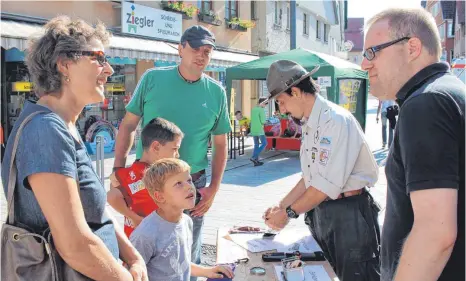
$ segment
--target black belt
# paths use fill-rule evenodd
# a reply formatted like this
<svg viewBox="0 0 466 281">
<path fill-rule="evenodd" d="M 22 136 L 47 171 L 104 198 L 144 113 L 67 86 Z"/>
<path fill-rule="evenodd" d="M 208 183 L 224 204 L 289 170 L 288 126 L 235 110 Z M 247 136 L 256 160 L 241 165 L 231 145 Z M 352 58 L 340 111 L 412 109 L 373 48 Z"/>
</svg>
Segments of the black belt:
<svg viewBox="0 0 466 281">
<path fill-rule="evenodd" d="M 349 196 L 345 196 L 345 194 L 344 193 L 340 193 L 338 197 L 335 199 L 334 200 L 329 197 L 326 198 L 325 201 L 331 201 L 347 198 L 355 196 L 361 195 L 367 192 L 366 188 L 364 186 L 364 188 L 357 190 L 352 190 L 355 191 L 360 191 L 360 192 Z M 347 191 L 350 192 L 352 191 Z"/>
</svg>

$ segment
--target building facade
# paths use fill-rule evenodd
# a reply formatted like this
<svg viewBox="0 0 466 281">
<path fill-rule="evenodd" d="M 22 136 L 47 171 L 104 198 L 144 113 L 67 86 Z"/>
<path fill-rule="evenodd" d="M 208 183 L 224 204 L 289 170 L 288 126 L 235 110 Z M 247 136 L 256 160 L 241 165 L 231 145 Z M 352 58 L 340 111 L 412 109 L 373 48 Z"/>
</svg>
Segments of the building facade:
<svg viewBox="0 0 466 281">
<path fill-rule="evenodd" d="M 466 40 L 465 35 L 465 1 L 456 1 L 455 19 L 454 24 L 454 58 L 459 58 L 463 57 L 464 58 L 466 56 L 465 51 L 466 48 L 465 43 Z"/>
<path fill-rule="evenodd" d="M 432 14 L 435 19 L 439 31 L 442 47 L 442 51 L 441 60 L 447 62 L 451 64 L 454 56 L 454 27 L 453 22 L 455 15 L 455 11 L 456 1 L 444 1 L 430 0 L 428 1 L 422 1 L 421 4 L 428 12 Z"/>
<path fill-rule="evenodd" d="M 252 31 L 252 52 L 260 55 L 261 57 L 291 50 L 291 38 L 292 34 L 291 29 L 294 24 L 296 30 L 295 35 L 296 48 L 302 48 L 335 56 L 345 59 L 347 59 L 347 53 L 342 51 L 342 45 L 344 38 L 345 12 L 345 6 L 344 1 L 328 1 L 324 0 L 318 1 L 304 1 L 299 0 L 293 2 L 287 1 L 250 1 L 252 20 L 255 20 L 256 26 Z M 258 95 L 256 99 L 252 98 L 251 103 L 255 105 L 259 97 L 268 95 L 265 81 L 261 81 L 258 85 Z M 269 104 L 269 106 L 266 110 L 267 115 L 271 115 L 276 109 L 273 104 Z M 296 14 L 295 18 L 291 18 L 291 10 L 294 2 Z"/>
<path fill-rule="evenodd" d="M 296 46 L 318 52 L 329 54 L 343 59 L 347 59 L 347 53 L 342 51 L 343 49 L 345 24 L 346 24 L 345 9 L 345 2 L 340 0 L 338 1 L 316 1 L 296 0 Z"/>
<path fill-rule="evenodd" d="M 41 34 L 43 24 L 57 15 L 67 15 L 73 18 L 81 18 L 90 23 L 94 23 L 98 20 L 102 21 L 113 34 L 109 48 L 105 51 L 115 72 L 109 79 L 105 92 L 106 98 L 103 104 L 88 106 L 78 124 L 83 131 L 90 116 L 98 117 L 117 126 L 125 113 L 125 105 L 129 100 L 141 76 L 148 68 L 176 65 L 180 62 L 177 49 L 179 41 L 184 30 L 193 25 L 199 24 L 205 26 L 215 34 L 218 48 L 214 51 L 210 65 L 206 69 L 205 73 L 225 85 L 225 68 L 253 60 L 258 57 L 251 52 L 252 25 L 248 22 L 240 22 L 239 19 L 251 17 L 250 2 L 234 1 L 64 1 L 27 1 L 2 1 L 1 23 L 2 79 L 1 105 L 2 109 L 2 126 L 5 132 L 5 140 L 19 114 L 25 99 L 34 98 L 34 90 L 24 60 L 28 38 Z M 257 83 L 252 81 L 242 81 L 234 84 L 233 92 L 243 100 L 250 100 L 250 95 L 256 95 Z M 87 133 L 82 131 L 82 136 Z"/>
<path fill-rule="evenodd" d="M 290 50 L 290 26 L 291 22 L 290 11 L 290 1 L 251 1 L 251 6 L 253 11 L 254 19 L 256 22 L 256 27 L 252 31 L 252 49 L 253 53 L 257 53 L 262 56 L 279 53 Z"/>
<path fill-rule="evenodd" d="M 253 53 L 257 53 L 261 57 L 291 50 L 290 49 L 290 26 L 291 22 L 290 11 L 290 1 L 250 1 L 251 7 L 251 19 L 255 21 L 256 25 L 252 32 L 251 48 Z M 251 97 L 250 104 L 252 108 L 257 104 L 260 97 L 266 97 L 268 93 L 265 81 L 258 81 L 257 86 L 257 95 Z M 266 110 L 266 115 L 270 116 L 275 109 L 273 103 L 270 103 Z"/>
<path fill-rule="evenodd" d="M 347 27 L 345 31 L 345 43 L 351 48 L 348 52 L 348 60 L 356 64 L 361 65 L 363 57 L 362 54 L 364 46 L 364 18 L 348 18 L 348 22 Z"/>
</svg>

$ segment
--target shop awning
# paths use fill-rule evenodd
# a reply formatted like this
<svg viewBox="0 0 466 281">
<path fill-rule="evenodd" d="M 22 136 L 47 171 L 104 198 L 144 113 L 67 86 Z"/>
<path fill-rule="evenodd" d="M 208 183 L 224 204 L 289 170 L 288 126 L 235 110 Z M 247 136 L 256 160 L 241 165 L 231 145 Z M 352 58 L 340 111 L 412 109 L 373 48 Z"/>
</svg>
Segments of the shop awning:
<svg viewBox="0 0 466 281">
<path fill-rule="evenodd" d="M 1 47 L 8 49 L 14 48 L 18 49 L 22 51 L 27 48 L 27 38 L 34 36 L 40 35 L 42 31 L 41 25 L 35 24 L 28 24 L 20 22 L 13 21 L 1 20 L 0 23 L 1 43 Z"/>
<path fill-rule="evenodd" d="M 177 48 L 177 44 L 162 42 L 164 41 L 151 40 L 139 38 L 113 35 L 110 42 L 110 48 L 105 52 L 111 57 L 139 59 L 168 61 L 179 62 L 179 58 Z M 8 20 L 2 20 L 0 24 L 1 42 L 1 46 L 6 49 L 16 48 L 23 51 L 27 48 L 27 39 L 31 37 L 39 36 L 43 31 L 42 25 Z M 218 67 L 228 67 L 258 59 L 258 56 L 222 51 L 218 50 L 214 52 L 211 64 Z"/>
</svg>

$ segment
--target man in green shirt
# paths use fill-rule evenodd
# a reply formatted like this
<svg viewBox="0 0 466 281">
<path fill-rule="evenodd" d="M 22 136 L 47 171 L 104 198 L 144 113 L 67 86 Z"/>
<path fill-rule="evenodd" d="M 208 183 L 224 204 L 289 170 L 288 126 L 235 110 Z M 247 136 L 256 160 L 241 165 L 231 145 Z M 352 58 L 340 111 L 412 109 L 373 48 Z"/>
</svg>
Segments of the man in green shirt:
<svg viewBox="0 0 466 281">
<path fill-rule="evenodd" d="M 260 98 L 258 104 L 252 109 L 251 114 L 251 130 L 250 135 L 253 136 L 254 142 L 254 148 L 252 158 L 250 159 L 254 164 L 254 166 L 258 166 L 263 165 L 263 161 L 259 161 L 259 157 L 260 153 L 264 150 L 267 145 L 267 141 L 264 130 L 264 125 L 266 121 L 265 112 L 264 108 L 267 103 L 263 103 L 266 101 L 266 98 Z"/>
<path fill-rule="evenodd" d="M 189 213 L 193 221 L 193 233 L 192 262 L 200 264 L 201 246 L 201 232 L 204 214 L 208 211 L 220 186 L 226 164 L 227 154 L 227 135 L 231 129 L 225 91 L 221 84 L 203 73 L 210 61 L 215 44 L 215 37 L 210 31 L 201 26 L 192 26 L 185 31 L 181 38 L 178 49 L 181 60 L 180 66 L 161 68 L 153 68 L 146 71 L 139 81 L 132 98 L 126 108 L 127 112 L 120 126 L 116 140 L 114 169 L 125 166 L 127 157 L 133 142 L 135 130 L 141 119 L 143 127 L 156 117 L 161 117 L 174 123 L 181 129 L 185 136 L 179 150 L 180 158 L 188 163 L 191 167 L 192 179 L 202 199 Z M 214 135 L 213 142 L 212 174 L 210 185 L 205 188 L 206 184 L 205 170 L 208 166 L 207 150 L 210 136 Z M 141 141 L 137 145 L 136 158 L 140 159 L 142 152 Z"/>
</svg>

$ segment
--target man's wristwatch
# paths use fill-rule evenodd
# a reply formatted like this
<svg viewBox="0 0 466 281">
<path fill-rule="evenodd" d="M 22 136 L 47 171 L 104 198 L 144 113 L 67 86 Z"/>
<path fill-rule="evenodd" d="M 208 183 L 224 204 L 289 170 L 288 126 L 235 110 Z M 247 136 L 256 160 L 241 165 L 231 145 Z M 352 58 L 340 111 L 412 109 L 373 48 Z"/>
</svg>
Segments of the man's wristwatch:
<svg viewBox="0 0 466 281">
<path fill-rule="evenodd" d="M 295 219 L 299 217 L 299 213 L 298 215 L 294 210 L 291 209 L 291 205 L 286 208 L 286 212 L 288 217 L 291 218 Z"/>
</svg>

